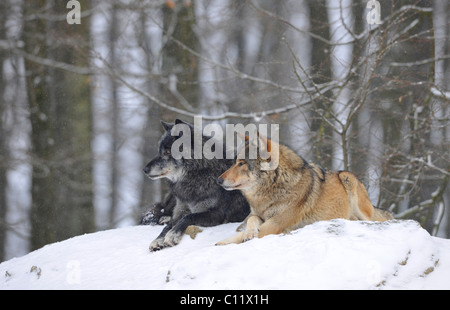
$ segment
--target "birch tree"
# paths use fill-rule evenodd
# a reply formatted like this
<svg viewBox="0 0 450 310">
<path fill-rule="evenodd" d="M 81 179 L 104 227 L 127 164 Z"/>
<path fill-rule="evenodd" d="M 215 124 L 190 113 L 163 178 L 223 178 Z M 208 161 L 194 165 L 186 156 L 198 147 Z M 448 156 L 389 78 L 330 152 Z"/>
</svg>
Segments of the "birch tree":
<svg viewBox="0 0 450 310">
<path fill-rule="evenodd" d="M 350 122 L 349 118 L 351 101 L 351 96 L 352 90 L 350 85 L 348 85 L 348 79 L 353 59 L 353 46 L 352 42 L 353 26 L 352 0 L 346 0 L 334 1 L 328 0 L 327 4 L 330 27 L 331 41 L 331 55 L 332 75 L 333 79 L 341 82 L 345 82 L 343 87 L 335 90 L 332 109 L 333 137 L 334 142 L 333 147 L 333 159 L 332 168 L 336 170 L 349 170 L 349 162 L 348 139 L 350 131 Z"/>
</svg>

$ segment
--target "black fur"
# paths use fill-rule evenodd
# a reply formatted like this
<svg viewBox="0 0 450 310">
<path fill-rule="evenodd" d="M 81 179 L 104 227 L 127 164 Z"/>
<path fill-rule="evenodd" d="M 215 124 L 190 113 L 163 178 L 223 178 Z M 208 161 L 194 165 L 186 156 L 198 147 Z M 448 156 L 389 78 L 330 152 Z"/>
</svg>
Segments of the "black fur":
<svg viewBox="0 0 450 310">
<path fill-rule="evenodd" d="M 170 181 L 170 194 L 174 196 L 176 200 L 171 219 L 158 237 L 150 244 L 150 251 L 156 251 L 168 246 L 173 246 L 179 243 L 187 227 L 193 225 L 208 227 L 230 222 L 238 222 L 243 221 L 250 211 L 248 203 L 240 191 L 227 191 L 216 183 L 217 178 L 234 163 L 233 159 L 187 159 L 183 158 L 177 159 L 173 158 L 171 151 L 172 144 L 180 137 L 170 135 L 174 124 L 162 122 L 166 131 L 159 142 L 159 155 L 152 159 L 144 169 L 145 174 L 152 178 L 167 177 Z M 193 126 L 177 119 L 175 124 L 186 124 L 191 128 L 191 154 L 194 158 L 194 135 Z M 211 138 L 202 136 L 203 144 Z"/>
<path fill-rule="evenodd" d="M 162 202 L 158 202 L 152 205 L 142 216 L 140 220 L 140 225 L 162 225 L 168 223 L 172 216 L 174 208 L 176 204 L 176 198 L 170 190 Z"/>
</svg>

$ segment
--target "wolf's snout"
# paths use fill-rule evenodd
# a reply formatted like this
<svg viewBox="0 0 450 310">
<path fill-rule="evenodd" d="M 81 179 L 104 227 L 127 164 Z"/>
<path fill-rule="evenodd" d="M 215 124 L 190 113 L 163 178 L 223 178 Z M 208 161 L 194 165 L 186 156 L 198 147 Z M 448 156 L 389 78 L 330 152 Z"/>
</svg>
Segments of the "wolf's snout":
<svg viewBox="0 0 450 310">
<path fill-rule="evenodd" d="M 217 182 L 219 185 L 223 185 L 224 179 L 220 177 L 217 178 Z"/>
<path fill-rule="evenodd" d="M 146 166 L 147 167 L 144 167 L 143 171 L 145 174 L 149 174 L 150 170 L 150 167 Z"/>
</svg>

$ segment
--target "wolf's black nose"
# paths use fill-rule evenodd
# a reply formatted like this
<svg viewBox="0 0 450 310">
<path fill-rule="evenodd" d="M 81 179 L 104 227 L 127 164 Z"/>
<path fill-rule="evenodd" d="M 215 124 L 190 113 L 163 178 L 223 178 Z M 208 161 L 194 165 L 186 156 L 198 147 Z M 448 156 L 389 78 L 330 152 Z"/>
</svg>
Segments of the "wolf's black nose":
<svg viewBox="0 0 450 310">
<path fill-rule="evenodd" d="M 220 176 L 217 180 L 217 183 L 220 185 L 222 185 L 224 181 Z"/>
<path fill-rule="evenodd" d="M 145 168 L 144 166 L 143 172 L 146 174 L 148 174 L 150 170 L 150 169 L 147 165 Z"/>
</svg>

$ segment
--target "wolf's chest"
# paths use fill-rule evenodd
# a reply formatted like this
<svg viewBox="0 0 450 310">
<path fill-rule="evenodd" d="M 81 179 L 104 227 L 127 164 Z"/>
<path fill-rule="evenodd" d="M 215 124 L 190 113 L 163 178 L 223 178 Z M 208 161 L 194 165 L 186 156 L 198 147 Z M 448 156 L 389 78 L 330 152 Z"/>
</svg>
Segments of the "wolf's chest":
<svg viewBox="0 0 450 310">
<path fill-rule="evenodd" d="M 251 207 L 251 213 L 258 216 L 265 221 L 266 221 L 271 218 L 276 214 L 280 212 L 281 209 L 283 209 L 283 206 L 279 204 L 272 202 L 263 201 L 260 201 L 256 202 L 250 203 Z"/>
</svg>

